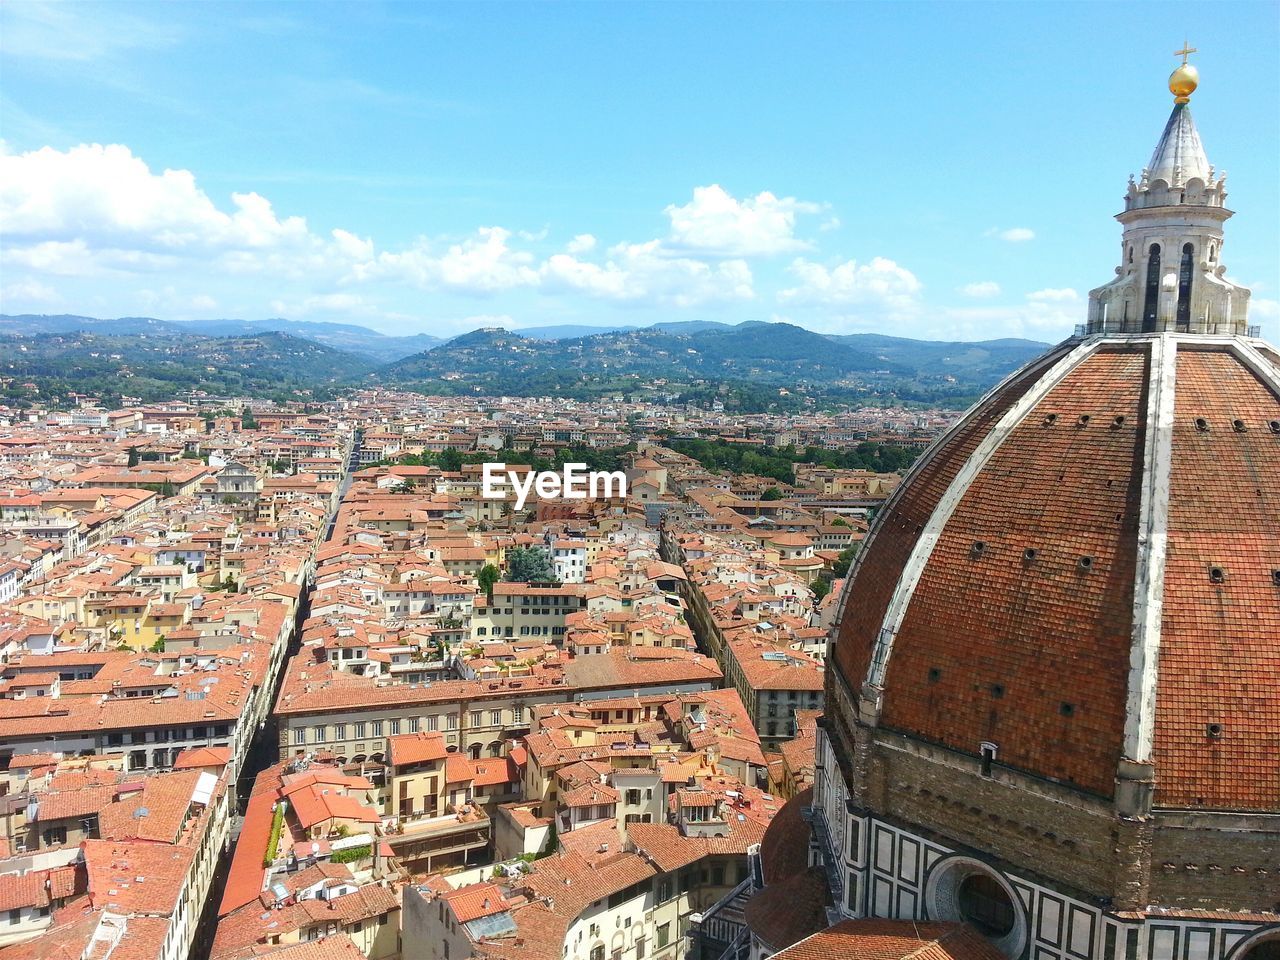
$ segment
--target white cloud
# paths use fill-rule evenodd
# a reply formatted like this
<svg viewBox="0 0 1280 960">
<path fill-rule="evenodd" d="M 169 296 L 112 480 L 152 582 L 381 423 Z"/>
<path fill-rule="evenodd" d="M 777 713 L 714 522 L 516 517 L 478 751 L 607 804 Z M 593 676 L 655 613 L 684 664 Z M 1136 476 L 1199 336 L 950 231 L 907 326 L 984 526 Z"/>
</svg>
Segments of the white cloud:
<svg viewBox="0 0 1280 960">
<path fill-rule="evenodd" d="M 354 261 L 365 261 L 373 258 L 374 252 L 374 245 L 372 240 L 368 238 L 361 238 L 349 232 L 339 228 L 332 231 L 334 245 L 338 252 Z"/>
<path fill-rule="evenodd" d="M 934 325 L 931 329 L 919 331 L 913 335 L 938 337 L 953 340 L 983 340 L 1009 336 L 1020 336 L 1041 340 L 1055 340 L 1070 333 L 1074 325 L 1083 321 L 1083 312 L 1078 306 L 1059 302 L 1032 301 L 1010 306 L 979 306 L 941 309 L 931 314 Z"/>
<path fill-rule="evenodd" d="M 855 260 L 846 261 L 831 267 L 801 258 L 791 264 L 789 271 L 798 281 L 799 285 L 780 291 L 779 300 L 799 303 L 837 305 L 863 305 L 878 308 L 881 312 L 900 314 L 912 311 L 917 307 L 922 284 L 912 272 L 887 258 L 875 257 L 868 263 L 860 264 Z"/>
<path fill-rule="evenodd" d="M 254 192 L 233 193 L 222 203 L 207 194 L 190 170 L 154 170 L 125 145 L 84 144 L 64 151 L 46 148 L 18 155 L 0 147 L 0 228 L 7 240 L 0 254 L 8 282 L 32 291 L 54 279 L 64 300 L 77 295 L 86 310 L 109 295 L 123 314 L 147 305 L 189 314 L 221 309 L 249 313 L 270 308 L 277 314 L 346 313 L 383 321 L 405 305 L 403 288 L 486 298 L 514 291 L 578 297 L 636 306 L 681 308 L 754 299 L 756 294 L 749 258 L 806 248 L 795 232 L 799 216 L 823 212 L 824 206 L 766 192 L 738 200 L 716 185 L 694 189 L 691 202 L 666 207 L 671 229 L 665 238 L 616 244 L 604 251 L 592 233 L 576 233 L 560 253 L 547 252 L 545 235 L 491 224 L 450 240 L 425 235 L 403 248 L 383 249 L 371 238 L 340 228 L 314 232 L 303 217 L 278 213 L 269 199 Z M 825 266 L 800 259 L 790 268 L 800 282 L 783 297 L 800 302 L 902 306 L 915 298 L 920 284 L 911 273 L 886 260 Z"/>
<path fill-rule="evenodd" d="M 1027 294 L 1027 299 L 1034 302 L 1071 302 L 1079 300 L 1079 294 L 1073 288 L 1048 288 L 1033 292 Z"/>
<path fill-rule="evenodd" d="M 1280 301 L 1274 299 L 1251 297 L 1249 303 L 1250 320 L 1263 321 L 1272 321 L 1280 319 Z"/>
<path fill-rule="evenodd" d="M 4 309 L 12 309 L 6 305 L 13 303 L 22 304 L 34 303 L 39 304 L 50 304 L 60 302 L 60 298 L 56 290 L 50 286 L 33 279 L 23 279 L 0 287 L 0 303 L 5 305 Z"/>
<path fill-rule="evenodd" d="M 984 232 L 984 236 L 993 236 L 1007 242 L 1016 243 L 1028 242 L 1035 238 L 1035 234 L 1032 229 L 1024 227 L 1015 227 L 1006 229 L 992 228 Z"/>
<path fill-rule="evenodd" d="M 713 265 L 696 259 L 666 255 L 659 240 L 640 244 L 620 244 L 610 249 L 604 263 L 589 262 L 566 254 L 555 254 L 541 266 L 540 275 L 546 291 L 573 290 L 596 298 L 628 302 L 645 302 L 684 307 L 719 301 L 746 300 L 754 297 L 753 280 L 749 266 L 742 259 L 726 260 Z"/>
<path fill-rule="evenodd" d="M 682 206 L 670 205 L 664 211 L 670 220 L 670 246 L 673 250 L 734 257 L 767 256 L 807 249 L 811 245 L 795 237 L 796 215 L 819 213 L 823 205 L 798 200 L 792 197 L 780 198 L 767 191 L 739 201 L 717 184 L 694 188 L 692 201 Z"/>
<path fill-rule="evenodd" d="M 1001 292 L 1000 285 L 993 281 L 980 281 L 967 284 L 959 288 L 958 292 L 968 297 L 977 298 L 989 298 L 999 296 Z"/>
<path fill-rule="evenodd" d="M 26 240 L 83 241 L 94 249 L 125 247 L 161 252 L 208 251 L 227 249 L 253 249 L 309 239 L 305 220 L 299 217 L 277 218 L 269 201 L 255 193 L 232 193 L 233 213 L 222 212 L 196 184 L 193 174 L 185 170 L 168 170 L 156 175 L 125 146 L 91 144 L 60 151 L 48 147 L 21 154 L 0 153 L 0 229 L 12 244 Z"/>
<path fill-rule="evenodd" d="M 450 245 L 441 255 L 433 252 L 425 239 L 413 248 L 402 252 L 384 252 L 375 260 L 356 267 L 355 274 L 358 279 L 396 277 L 428 289 L 437 288 L 472 294 L 489 294 L 520 287 L 536 286 L 539 281 L 532 254 L 512 248 L 508 242 L 512 234 L 503 227 L 481 227 L 472 238 Z"/>
</svg>

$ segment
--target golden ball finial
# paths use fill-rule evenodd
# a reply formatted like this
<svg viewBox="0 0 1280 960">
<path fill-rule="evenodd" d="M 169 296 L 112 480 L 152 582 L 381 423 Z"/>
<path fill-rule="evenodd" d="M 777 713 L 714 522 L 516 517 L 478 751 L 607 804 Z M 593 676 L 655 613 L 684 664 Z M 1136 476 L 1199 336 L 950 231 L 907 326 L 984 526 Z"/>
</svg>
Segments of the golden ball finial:
<svg viewBox="0 0 1280 960">
<path fill-rule="evenodd" d="M 1169 78 L 1169 88 L 1175 97 L 1175 102 L 1180 104 L 1189 102 L 1190 96 L 1198 86 L 1199 76 L 1197 69 L 1188 63 L 1187 59 L 1190 54 L 1198 51 L 1190 46 L 1185 40 L 1183 48 L 1174 52 L 1174 56 L 1182 56 L 1182 62 L 1171 74 Z"/>
<path fill-rule="evenodd" d="M 1198 86 L 1199 76 L 1197 69 L 1188 63 L 1182 63 L 1170 75 L 1168 84 L 1170 91 L 1174 94 L 1176 103 L 1189 103 L 1190 96 Z"/>
</svg>

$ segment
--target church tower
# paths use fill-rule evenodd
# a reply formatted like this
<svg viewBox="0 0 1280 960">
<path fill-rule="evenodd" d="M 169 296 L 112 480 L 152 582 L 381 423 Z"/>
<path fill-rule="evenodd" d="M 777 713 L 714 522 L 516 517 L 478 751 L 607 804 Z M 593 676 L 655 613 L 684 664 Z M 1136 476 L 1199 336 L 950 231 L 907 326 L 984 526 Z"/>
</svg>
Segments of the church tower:
<svg viewBox="0 0 1280 960">
<path fill-rule="evenodd" d="M 1116 216 L 1123 226 L 1121 258 L 1114 280 L 1090 292 L 1088 332 L 1094 334 L 1174 332 L 1243 335 L 1248 332 L 1246 315 L 1250 291 L 1227 280 L 1222 259 L 1223 223 L 1234 214 L 1226 206 L 1225 173 L 1218 173 L 1208 160 L 1190 111 L 1189 101 L 1199 82 L 1198 70 L 1185 59 L 1195 50 L 1184 45 L 1181 63 L 1169 77 L 1169 88 L 1175 99 L 1173 110 L 1148 164 L 1137 183 L 1130 176 L 1124 211 Z"/>
</svg>

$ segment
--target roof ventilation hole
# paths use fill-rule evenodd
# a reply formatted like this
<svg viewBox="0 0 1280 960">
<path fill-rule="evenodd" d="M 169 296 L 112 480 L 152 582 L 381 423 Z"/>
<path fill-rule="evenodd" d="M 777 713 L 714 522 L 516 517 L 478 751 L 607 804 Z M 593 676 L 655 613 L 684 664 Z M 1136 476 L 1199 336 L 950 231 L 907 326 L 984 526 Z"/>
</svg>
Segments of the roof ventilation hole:
<svg viewBox="0 0 1280 960">
<path fill-rule="evenodd" d="M 1211 739 L 1220 739 L 1223 734 L 1223 724 L 1214 722 L 1206 725 L 1206 736 Z"/>
<path fill-rule="evenodd" d="M 1247 431 L 1247 426 L 1244 420 L 1239 418 L 1232 420 L 1232 425 L 1235 432 L 1239 433 L 1243 433 Z"/>
<path fill-rule="evenodd" d="M 1224 584 L 1226 576 L 1224 569 L 1219 566 L 1212 566 L 1209 570 L 1209 578 L 1212 583 L 1217 584 Z"/>
<path fill-rule="evenodd" d="M 1271 572 L 1271 578 L 1274 586 L 1280 587 L 1280 569 L 1273 569 Z"/>
<path fill-rule="evenodd" d="M 1194 422 L 1197 432 L 1208 433 L 1210 428 L 1208 421 L 1202 417 L 1197 417 Z"/>
<path fill-rule="evenodd" d="M 1025 562 L 1031 562 L 1035 560 L 1038 554 L 1038 552 L 1036 548 L 1029 547 L 1024 550 L 1023 557 Z"/>
<path fill-rule="evenodd" d="M 1082 428 L 1087 426 L 1091 419 L 1090 415 L 1086 414 L 1082 414 L 1078 419 L 1077 423 L 1078 427 Z"/>
<path fill-rule="evenodd" d="M 1119 430 L 1125 423 L 1127 418 L 1123 415 L 1118 415 L 1113 418 L 1111 426 L 1113 430 Z"/>
<path fill-rule="evenodd" d="M 1076 708 L 1074 704 L 1067 702 L 1060 703 L 1060 714 L 1065 717 L 1070 717 L 1074 715 Z"/>
<path fill-rule="evenodd" d="M 1053 413 L 1045 414 L 1044 421 L 1044 425 L 1051 426 L 1057 421 L 1057 414 Z M 1280 423 L 1280 421 L 1278 421 L 1274 423 Z M 1280 433 L 1280 430 L 1275 431 Z"/>
<path fill-rule="evenodd" d="M 1090 556 L 1081 556 L 1078 561 L 1078 568 L 1083 572 L 1088 572 L 1092 570 L 1094 558 Z"/>
<path fill-rule="evenodd" d="M 1280 435 L 1280 420 L 1271 420 L 1269 423 L 1269 428 L 1273 434 Z"/>
<path fill-rule="evenodd" d="M 970 558 L 975 559 L 979 558 L 986 552 L 986 543 L 982 541 L 976 541 L 971 545 Z"/>
</svg>

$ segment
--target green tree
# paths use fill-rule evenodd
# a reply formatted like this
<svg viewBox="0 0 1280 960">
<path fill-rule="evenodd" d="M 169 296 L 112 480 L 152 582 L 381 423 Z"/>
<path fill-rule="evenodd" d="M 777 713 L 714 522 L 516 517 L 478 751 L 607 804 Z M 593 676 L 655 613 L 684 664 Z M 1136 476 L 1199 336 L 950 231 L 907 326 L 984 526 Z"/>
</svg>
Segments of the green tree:
<svg viewBox="0 0 1280 960">
<path fill-rule="evenodd" d="M 140 457 L 136 447 L 128 447 L 128 456 L 127 467 L 133 467 L 138 465 L 140 461 Z"/>
<path fill-rule="evenodd" d="M 830 591 L 830 582 L 824 579 L 817 579 L 811 586 L 811 590 L 814 596 L 815 602 L 819 602 L 823 600 Z"/>
<path fill-rule="evenodd" d="M 552 582 L 556 580 L 551 558 L 545 549 L 535 547 L 510 549 L 506 554 L 507 566 L 507 580 L 511 582 L 538 583 Z"/>
<path fill-rule="evenodd" d="M 484 591 L 490 601 L 492 600 L 493 585 L 501 579 L 501 573 L 498 567 L 492 564 L 485 564 L 480 571 L 477 578 L 479 588 Z"/>
<path fill-rule="evenodd" d="M 844 527 L 848 528 L 850 526 L 847 521 L 840 517 L 836 517 L 832 522 L 832 526 Z"/>
<path fill-rule="evenodd" d="M 247 406 L 242 409 L 241 420 L 242 428 L 246 430 L 256 430 L 260 427 L 251 410 Z"/>
<path fill-rule="evenodd" d="M 445 472 L 456 472 L 460 470 L 463 464 L 464 460 L 463 456 L 460 451 L 452 448 L 448 448 L 440 453 L 437 459 L 437 463 L 441 470 Z"/>
<path fill-rule="evenodd" d="M 770 487 L 761 494 L 760 500 L 765 501 L 775 501 L 783 499 L 783 493 L 776 487 Z"/>
<path fill-rule="evenodd" d="M 853 545 L 841 551 L 833 565 L 833 573 L 835 577 L 841 578 L 847 575 L 850 566 L 859 549 L 857 545 Z"/>
</svg>

